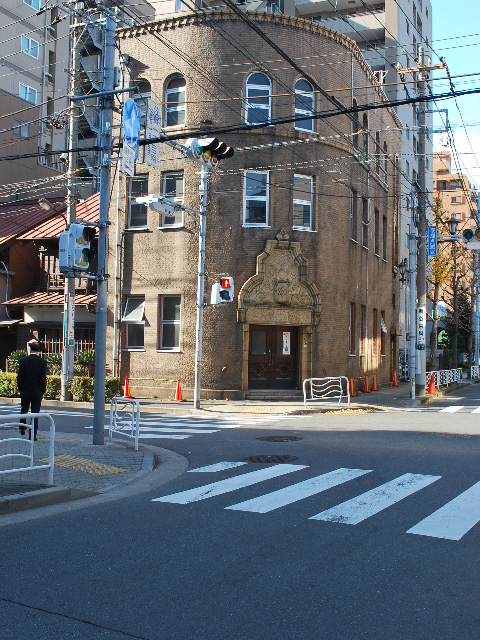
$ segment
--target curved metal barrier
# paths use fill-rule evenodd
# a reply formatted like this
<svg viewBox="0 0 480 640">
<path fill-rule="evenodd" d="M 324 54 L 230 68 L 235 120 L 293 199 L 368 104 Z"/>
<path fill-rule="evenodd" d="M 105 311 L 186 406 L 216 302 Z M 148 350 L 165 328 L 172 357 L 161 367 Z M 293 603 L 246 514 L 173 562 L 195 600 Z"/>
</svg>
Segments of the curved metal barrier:
<svg viewBox="0 0 480 640">
<path fill-rule="evenodd" d="M 41 413 L 13 414 L 0 415 L 0 429 L 13 429 L 17 431 L 17 435 L 14 437 L 4 438 L 0 439 L 0 446 L 3 448 L 4 443 L 8 443 L 19 442 L 21 447 L 25 447 L 25 453 L 8 452 L 0 455 L 0 461 L 8 459 L 15 460 L 28 460 L 28 466 L 17 467 L 12 469 L 0 470 L 1 475 L 6 474 L 32 471 L 36 470 L 45 469 L 49 469 L 48 483 L 53 486 L 54 462 L 55 424 L 50 414 L 39 412 Z M 36 465 L 34 455 L 34 418 L 47 419 L 50 425 L 49 436 L 49 451 L 48 464 Z M 27 439 L 18 435 L 19 428 L 30 429 L 30 438 Z M 21 418 L 27 419 L 27 425 L 20 422 Z"/>
<path fill-rule="evenodd" d="M 426 385 L 428 388 L 432 374 L 434 377 L 435 385 L 436 387 L 443 386 L 448 386 L 457 382 L 461 381 L 462 377 L 462 368 L 456 368 L 456 369 L 432 371 L 426 373 Z"/>
<path fill-rule="evenodd" d="M 333 399 L 338 399 L 338 405 L 340 405 L 343 397 L 347 399 L 347 405 L 350 406 L 350 394 L 348 378 L 345 376 L 337 376 L 335 377 L 329 377 L 305 379 L 303 382 L 304 407 L 307 408 L 307 402 L 319 401 Z"/>
<path fill-rule="evenodd" d="M 112 441 L 112 433 L 119 433 L 135 440 L 135 450 L 138 450 L 140 411 L 140 404 L 138 400 L 121 397 L 114 397 L 111 401 L 109 425 L 109 441 Z"/>
</svg>

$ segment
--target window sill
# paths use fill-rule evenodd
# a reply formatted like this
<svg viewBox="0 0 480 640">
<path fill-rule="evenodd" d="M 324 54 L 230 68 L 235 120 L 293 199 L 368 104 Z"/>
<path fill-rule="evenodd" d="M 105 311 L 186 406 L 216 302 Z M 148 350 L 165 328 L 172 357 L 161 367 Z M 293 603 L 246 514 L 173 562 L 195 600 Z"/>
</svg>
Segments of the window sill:
<svg viewBox="0 0 480 640">
<path fill-rule="evenodd" d="M 174 225 L 157 226 L 157 230 L 164 231 L 174 230 L 181 229 L 185 229 L 185 227 L 183 223 L 182 224 Z"/>
<path fill-rule="evenodd" d="M 152 233 L 152 231 L 147 227 L 128 227 L 130 228 L 125 228 L 124 231 L 126 233 Z"/>
<path fill-rule="evenodd" d="M 349 353 L 349 357 L 351 358 L 356 357 L 356 354 L 354 353 Z"/>
<path fill-rule="evenodd" d="M 295 231 L 313 233 L 317 233 L 317 231 L 307 227 L 302 227 L 292 226 L 292 230 Z"/>
<path fill-rule="evenodd" d="M 350 241 L 357 245 L 360 244 L 357 242 L 359 241 L 353 238 L 350 238 Z"/>
<path fill-rule="evenodd" d="M 163 348 L 165 349 L 156 349 L 156 352 L 159 353 L 180 353 L 181 351 L 181 349 L 179 348 L 175 348 L 169 349 Z"/>
<path fill-rule="evenodd" d="M 143 347 L 126 347 L 122 349 L 122 351 L 133 352 L 144 352 L 147 350 Z"/>
<path fill-rule="evenodd" d="M 271 227 L 270 225 L 266 224 L 260 224 L 262 223 L 254 224 L 250 224 L 246 223 L 242 225 L 242 228 L 259 228 L 270 229 Z"/>
</svg>

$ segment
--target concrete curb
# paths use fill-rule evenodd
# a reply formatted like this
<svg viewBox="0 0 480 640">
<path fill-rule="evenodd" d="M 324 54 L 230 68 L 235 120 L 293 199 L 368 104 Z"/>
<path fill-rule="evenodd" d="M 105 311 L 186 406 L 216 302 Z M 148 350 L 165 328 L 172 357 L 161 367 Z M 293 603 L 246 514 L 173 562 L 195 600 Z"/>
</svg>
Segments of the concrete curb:
<svg viewBox="0 0 480 640">
<path fill-rule="evenodd" d="M 94 496 L 97 492 L 88 491 L 79 489 L 58 487 L 49 488 L 32 491 L 26 494 L 13 494 L 7 497 L 0 499 L 0 515 L 4 515 L 35 508 L 49 506 L 65 502 L 68 502 Z"/>
</svg>

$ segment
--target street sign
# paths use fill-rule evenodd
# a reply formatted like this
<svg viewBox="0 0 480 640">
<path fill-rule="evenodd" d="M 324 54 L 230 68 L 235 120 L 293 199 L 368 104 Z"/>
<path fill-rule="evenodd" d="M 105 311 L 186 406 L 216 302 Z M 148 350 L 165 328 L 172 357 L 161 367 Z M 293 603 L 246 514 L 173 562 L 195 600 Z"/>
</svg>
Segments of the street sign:
<svg viewBox="0 0 480 640">
<path fill-rule="evenodd" d="M 125 173 L 132 177 L 135 175 L 135 161 L 138 157 L 141 116 L 140 107 L 131 99 L 129 99 L 125 102 L 123 114 L 123 149 L 122 168 Z"/>
<path fill-rule="evenodd" d="M 428 258 L 437 256 L 437 226 L 428 226 L 428 244 L 427 242 L 428 250 Z"/>
<path fill-rule="evenodd" d="M 147 105 L 146 128 L 145 138 L 147 139 L 159 138 L 161 133 L 160 126 L 161 110 L 161 106 L 157 103 L 150 99 L 148 99 Z M 157 168 L 158 164 L 158 143 L 151 144 L 146 144 L 144 149 L 144 162 L 152 167 Z"/>
<path fill-rule="evenodd" d="M 426 344 L 426 307 L 417 307 L 417 350 L 425 350 Z"/>
</svg>

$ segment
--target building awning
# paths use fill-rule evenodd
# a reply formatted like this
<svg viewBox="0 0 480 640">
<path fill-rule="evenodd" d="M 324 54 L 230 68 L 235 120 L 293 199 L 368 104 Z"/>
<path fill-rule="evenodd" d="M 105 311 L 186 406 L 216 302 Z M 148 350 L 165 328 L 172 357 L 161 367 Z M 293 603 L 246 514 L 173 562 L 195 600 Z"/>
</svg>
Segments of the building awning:
<svg viewBox="0 0 480 640">
<path fill-rule="evenodd" d="M 7 328 L 17 324 L 22 321 L 19 319 L 15 319 L 17 320 L 6 320 L 0 321 L 0 328 L 5 327 Z"/>
<path fill-rule="evenodd" d="M 64 306 L 64 293 L 58 293 L 35 292 L 27 295 L 11 299 L 1 304 L 9 306 Z M 75 306 L 85 306 L 96 303 L 97 298 L 97 294 L 79 294 L 75 296 Z"/>
</svg>

